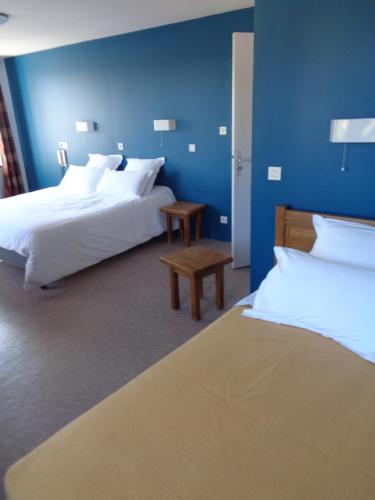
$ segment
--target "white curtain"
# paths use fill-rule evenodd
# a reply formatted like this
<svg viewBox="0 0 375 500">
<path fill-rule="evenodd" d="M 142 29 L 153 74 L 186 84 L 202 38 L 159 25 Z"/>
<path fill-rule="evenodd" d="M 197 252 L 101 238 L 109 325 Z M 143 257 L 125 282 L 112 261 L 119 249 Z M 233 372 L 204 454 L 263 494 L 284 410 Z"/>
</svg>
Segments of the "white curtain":
<svg viewBox="0 0 375 500">
<path fill-rule="evenodd" d="M 0 154 L 0 199 L 4 197 L 4 186 L 3 181 L 2 164 L 2 159 Z"/>
</svg>

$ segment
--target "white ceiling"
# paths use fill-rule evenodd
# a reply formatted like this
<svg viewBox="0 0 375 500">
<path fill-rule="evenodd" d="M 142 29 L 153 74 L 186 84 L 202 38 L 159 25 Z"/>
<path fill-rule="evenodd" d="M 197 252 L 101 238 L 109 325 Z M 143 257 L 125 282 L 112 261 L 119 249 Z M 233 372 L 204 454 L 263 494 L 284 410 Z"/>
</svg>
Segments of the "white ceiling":
<svg viewBox="0 0 375 500">
<path fill-rule="evenodd" d="M 1 12 L 11 15 L 9 21 L 0 27 L 0 56 L 18 55 L 65 45 L 139 30 L 206 16 L 214 14 L 248 7 L 254 5 L 254 0 L 1 0 L 0 5 Z"/>
</svg>

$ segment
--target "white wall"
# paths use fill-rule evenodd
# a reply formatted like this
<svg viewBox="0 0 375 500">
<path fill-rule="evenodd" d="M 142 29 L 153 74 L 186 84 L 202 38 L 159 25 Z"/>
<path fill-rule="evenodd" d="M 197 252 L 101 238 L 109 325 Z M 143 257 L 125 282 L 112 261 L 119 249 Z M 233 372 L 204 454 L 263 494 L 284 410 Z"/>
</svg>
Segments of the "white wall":
<svg viewBox="0 0 375 500">
<path fill-rule="evenodd" d="M 21 173 L 25 189 L 25 191 L 28 191 L 28 184 L 25 169 L 21 148 L 14 110 L 13 105 L 5 64 L 4 58 L 0 57 L 0 83 L 4 97 L 5 103 L 7 110 L 10 123 L 12 129 L 15 146 L 21 170 Z M 0 197 L 2 197 L 1 188 L 2 190 L 2 182 L 0 182 Z"/>
</svg>

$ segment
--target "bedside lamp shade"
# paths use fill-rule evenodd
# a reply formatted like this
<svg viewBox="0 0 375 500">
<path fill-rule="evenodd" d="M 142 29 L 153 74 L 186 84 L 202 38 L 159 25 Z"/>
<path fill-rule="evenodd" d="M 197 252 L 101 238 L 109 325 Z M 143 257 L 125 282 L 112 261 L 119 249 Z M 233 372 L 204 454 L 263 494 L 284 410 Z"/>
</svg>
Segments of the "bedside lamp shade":
<svg viewBox="0 0 375 500">
<path fill-rule="evenodd" d="M 76 121 L 75 124 L 77 133 L 78 132 L 89 132 L 94 131 L 94 122 L 88 121 Z"/>
<path fill-rule="evenodd" d="M 159 132 L 168 131 L 172 131 L 176 130 L 176 120 L 174 119 L 164 119 L 160 120 L 154 120 L 154 131 L 161 131 Z"/>
<path fill-rule="evenodd" d="M 366 118 L 364 119 L 345 119 L 333 120 L 331 121 L 330 142 L 337 143 L 375 143 L 375 118 Z"/>
</svg>

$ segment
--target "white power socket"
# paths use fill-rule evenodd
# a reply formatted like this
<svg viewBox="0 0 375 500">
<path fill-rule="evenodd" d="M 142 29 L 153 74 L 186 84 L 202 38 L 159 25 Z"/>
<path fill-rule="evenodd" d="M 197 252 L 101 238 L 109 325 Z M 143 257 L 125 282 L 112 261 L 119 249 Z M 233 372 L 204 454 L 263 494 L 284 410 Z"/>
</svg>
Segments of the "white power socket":
<svg viewBox="0 0 375 500">
<path fill-rule="evenodd" d="M 119 151 L 123 151 L 124 149 L 124 144 L 122 142 L 118 142 L 120 143 L 117 143 L 117 147 Z"/>
<path fill-rule="evenodd" d="M 59 141 L 58 145 L 59 149 L 68 150 L 68 143 L 65 141 Z"/>
<path fill-rule="evenodd" d="M 194 144 L 189 144 L 188 147 L 188 151 L 192 153 L 195 153 L 196 151 L 196 145 Z"/>
<path fill-rule="evenodd" d="M 229 223 L 228 222 L 228 217 L 226 216 L 220 216 L 220 223 L 225 224 Z"/>
</svg>

